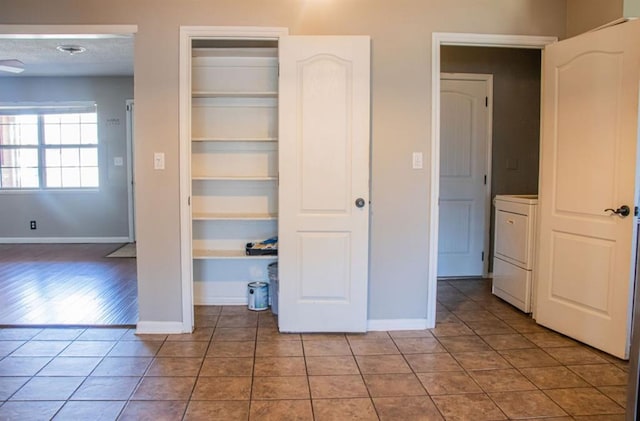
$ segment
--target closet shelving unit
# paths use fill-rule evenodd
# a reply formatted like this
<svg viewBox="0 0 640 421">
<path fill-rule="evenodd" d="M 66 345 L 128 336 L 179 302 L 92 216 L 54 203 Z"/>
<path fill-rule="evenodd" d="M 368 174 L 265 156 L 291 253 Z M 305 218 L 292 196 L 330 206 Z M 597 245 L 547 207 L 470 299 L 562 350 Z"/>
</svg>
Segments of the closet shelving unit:
<svg viewBox="0 0 640 421">
<path fill-rule="evenodd" d="M 278 71 L 277 41 L 254 41 L 196 40 L 192 44 L 191 151 L 191 180 L 192 186 L 191 207 L 194 304 L 246 304 L 246 286 L 248 282 L 267 280 L 267 265 L 276 260 L 277 256 L 246 256 L 245 243 L 269 238 L 277 234 L 278 172 Z"/>
</svg>

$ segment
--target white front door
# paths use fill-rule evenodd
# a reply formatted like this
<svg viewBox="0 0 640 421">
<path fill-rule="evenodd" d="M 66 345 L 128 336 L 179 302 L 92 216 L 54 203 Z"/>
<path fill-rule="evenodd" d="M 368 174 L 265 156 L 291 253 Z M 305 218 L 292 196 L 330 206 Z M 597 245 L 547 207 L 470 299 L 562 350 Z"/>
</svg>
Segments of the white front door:
<svg viewBox="0 0 640 421">
<path fill-rule="evenodd" d="M 442 74 L 441 81 L 440 173 L 438 264 L 438 277 L 482 276 L 484 272 L 486 228 L 489 200 L 487 186 L 487 178 L 489 111 L 489 82 L 485 80 L 461 79 L 454 75 Z"/>
<path fill-rule="evenodd" d="M 539 217 L 539 248 L 537 266 L 537 304 L 535 314 L 538 323 L 622 358 L 628 357 L 630 321 L 635 264 L 635 228 L 634 207 L 636 203 L 636 148 L 638 141 L 638 101 L 640 70 L 640 20 L 585 34 L 548 46 L 543 56 L 543 99 Z M 630 216 L 615 215 L 606 208 L 619 209 L 623 204 L 630 208 Z"/>
<path fill-rule="evenodd" d="M 370 38 L 363 36 L 327 36 L 321 37 L 294 36 L 280 38 L 279 173 L 279 329 L 288 332 L 363 332 L 367 325 L 368 273 L 370 65 Z"/>
</svg>

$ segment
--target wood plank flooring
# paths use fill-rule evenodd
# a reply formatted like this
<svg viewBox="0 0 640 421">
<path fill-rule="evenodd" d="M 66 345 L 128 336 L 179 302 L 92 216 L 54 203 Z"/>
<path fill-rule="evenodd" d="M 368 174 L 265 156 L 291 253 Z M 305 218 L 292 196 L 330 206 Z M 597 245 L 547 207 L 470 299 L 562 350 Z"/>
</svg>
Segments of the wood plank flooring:
<svg viewBox="0 0 640 421">
<path fill-rule="evenodd" d="M 0 244 L 0 325 L 131 325 L 136 323 L 138 318 L 136 264 L 136 258 L 105 258 L 106 255 L 118 248 L 122 244 Z"/>
</svg>

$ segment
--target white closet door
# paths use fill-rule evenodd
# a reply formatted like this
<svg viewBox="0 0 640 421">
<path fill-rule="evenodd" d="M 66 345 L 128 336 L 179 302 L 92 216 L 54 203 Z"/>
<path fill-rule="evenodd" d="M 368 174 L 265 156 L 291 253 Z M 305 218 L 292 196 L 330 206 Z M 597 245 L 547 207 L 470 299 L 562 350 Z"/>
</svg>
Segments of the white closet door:
<svg viewBox="0 0 640 421">
<path fill-rule="evenodd" d="M 537 265 L 537 297 L 536 318 L 539 323 L 621 358 L 628 357 L 631 307 L 635 270 L 635 219 L 638 133 L 638 102 L 640 67 L 640 22 L 635 21 L 582 35 L 548 46 L 544 53 L 543 104 L 539 214 L 539 249 Z M 617 215 L 606 208 L 618 209 L 624 205 L 629 206 L 629 216 Z"/>
<path fill-rule="evenodd" d="M 368 289 L 369 167 L 370 69 L 370 38 L 363 36 L 297 36 L 280 38 L 279 171 L 279 326 L 281 331 L 312 332 L 361 332 L 366 330 Z"/>
</svg>

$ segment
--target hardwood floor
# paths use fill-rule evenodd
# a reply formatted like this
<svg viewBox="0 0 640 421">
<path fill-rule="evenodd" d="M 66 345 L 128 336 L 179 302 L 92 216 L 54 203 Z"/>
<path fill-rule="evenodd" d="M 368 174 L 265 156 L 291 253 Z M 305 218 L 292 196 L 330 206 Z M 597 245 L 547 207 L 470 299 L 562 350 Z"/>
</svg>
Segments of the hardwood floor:
<svg viewBox="0 0 640 421">
<path fill-rule="evenodd" d="M 118 248 L 120 244 L 0 244 L 0 325 L 131 325 L 136 323 L 138 318 L 136 264 L 136 258 L 105 258 L 106 255 Z"/>
</svg>

